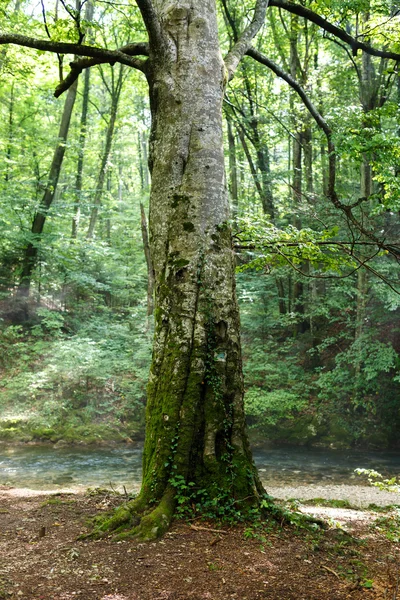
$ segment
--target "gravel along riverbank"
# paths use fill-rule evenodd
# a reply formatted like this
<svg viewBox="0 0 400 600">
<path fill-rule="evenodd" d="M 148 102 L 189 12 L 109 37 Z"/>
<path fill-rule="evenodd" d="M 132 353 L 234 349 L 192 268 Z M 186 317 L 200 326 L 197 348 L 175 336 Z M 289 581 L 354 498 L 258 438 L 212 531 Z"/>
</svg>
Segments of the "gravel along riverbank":
<svg viewBox="0 0 400 600">
<path fill-rule="evenodd" d="M 379 506 L 400 505 L 400 493 L 395 493 L 382 491 L 372 486 L 340 485 L 317 485 L 317 484 L 298 486 L 294 485 L 290 486 L 270 486 L 266 481 L 264 484 L 267 491 L 271 496 L 280 499 L 296 499 L 305 501 L 317 498 L 322 498 L 328 500 L 347 500 L 352 506 L 360 508 L 365 508 L 372 504 Z"/>
<path fill-rule="evenodd" d="M 394 493 L 382 491 L 372 486 L 362 486 L 341 484 L 339 485 L 320 485 L 316 484 L 302 485 L 279 486 L 275 484 L 271 485 L 264 481 L 265 488 L 270 495 L 278 499 L 286 500 L 290 499 L 294 499 L 306 501 L 318 498 L 328 500 L 347 500 L 352 507 L 359 508 L 367 508 L 371 503 L 379 506 L 400 505 L 400 493 Z M 7 497 L 32 497 L 42 495 L 58 494 L 63 493 L 75 494 L 84 492 L 84 487 L 68 487 L 49 490 L 36 490 L 0 485 L 0 496 Z M 117 485 L 116 488 L 123 493 L 123 488 L 119 489 Z"/>
</svg>

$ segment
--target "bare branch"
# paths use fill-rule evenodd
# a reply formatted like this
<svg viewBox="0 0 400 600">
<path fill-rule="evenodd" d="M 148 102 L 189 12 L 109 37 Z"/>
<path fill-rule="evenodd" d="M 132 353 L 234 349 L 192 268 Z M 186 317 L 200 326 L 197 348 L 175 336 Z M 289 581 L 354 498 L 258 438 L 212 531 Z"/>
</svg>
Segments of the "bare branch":
<svg viewBox="0 0 400 600">
<path fill-rule="evenodd" d="M 371 255 L 366 258 L 361 258 L 356 255 L 353 250 L 353 243 L 349 242 L 323 242 L 327 245 L 339 245 L 346 254 L 351 257 L 357 262 L 357 266 L 346 274 L 342 275 L 307 273 L 297 266 L 293 261 L 296 257 L 292 255 L 285 254 L 279 245 L 267 244 L 267 246 L 274 246 L 273 250 L 274 253 L 282 257 L 293 270 L 303 277 L 311 279 L 344 279 L 350 277 L 360 269 L 365 268 L 382 281 L 395 293 L 400 295 L 400 290 L 395 288 L 389 280 L 370 265 L 369 262 L 375 258 L 380 253 L 380 248 Z M 246 247 L 235 245 L 235 249 L 256 249 L 254 246 Z M 289 243 L 284 242 L 281 246 L 295 246 L 299 243 Z M 321 245 L 322 242 L 317 242 L 316 245 Z M 359 245 L 365 245 L 362 241 Z M 347 247 L 351 245 L 351 249 Z"/>
<path fill-rule="evenodd" d="M 307 108 L 319 127 L 325 134 L 327 141 L 329 156 L 329 165 L 328 172 L 329 178 L 327 195 L 329 199 L 336 208 L 343 212 L 348 222 L 353 224 L 357 230 L 370 240 L 372 240 L 379 249 L 385 249 L 398 260 L 399 256 L 398 251 L 391 245 L 386 246 L 372 231 L 367 229 L 362 222 L 353 213 L 353 209 L 361 204 L 366 198 L 361 198 L 352 204 L 345 204 L 339 198 L 336 191 L 336 150 L 332 138 L 332 130 L 319 112 L 315 107 L 302 87 L 293 78 L 267 57 L 254 49 L 255 48 L 251 48 L 245 53 L 269 68 L 288 83 L 299 95 Z"/>
<path fill-rule="evenodd" d="M 270 247 L 280 246 L 297 248 L 306 243 L 305 241 L 297 242 L 289 242 L 283 239 L 281 240 L 275 240 L 268 242 L 263 242 L 263 244 L 249 244 L 245 246 L 241 245 L 247 240 L 243 240 L 239 237 L 241 243 L 240 245 L 235 245 L 235 248 L 242 249 L 253 250 Z M 310 243 L 315 246 L 346 246 L 359 246 L 376 247 L 376 243 L 372 241 L 354 240 L 350 241 L 334 240 L 314 240 Z M 378 252 L 387 247 L 397 252 L 400 257 L 400 246 L 393 244 L 382 244 Z"/>
<path fill-rule="evenodd" d="M 153 50 L 157 48 L 164 48 L 164 40 L 160 23 L 152 2 L 152 0 L 136 0 L 136 3 L 140 11 L 149 36 L 149 40 Z"/>
<path fill-rule="evenodd" d="M 272 7 L 276 7 L 280 8 L 304 18 L 312 22 L 329 33 L 340 39 L 351 47 L 353 55 L 357 55 L 357 51 L 361 50 L 371 55 L 394 60 L 400 62 L 400 54 L 395 52 L 380 50 L 372 47 L 368 44 L 362 42 L 348 34 L 345 30 L 330 23 L 324 18 L 313 11 L 289 0 L 270 0 L 269 5 Z"/>
<path fill-rule="evenodd" d="M 14 44 L 39 50 L 65 54 L 74 54 L 80 56 L 98 58 L 106 62 L 120 62 L 129 66 L 137 67 L 134 61 L 129 57 L 133 55 L 148 55 L 148 49 L 147 44 L 130 44 L 118 50 L 109 50 L 104 48 L 64 42 L 58 42 L 33 38 L 18 34 L 7 34 L 0 34 L 0 45 L 7 44 Z M 136 47 L 137 52 L 133 52 Z"/>
<path fill-rule="evenodd" d="M 238 33 L 235 21 L 230 12 L 226 0 L 221 0 L 223 8 L 224 13 L 229 24 L 231 28 L 234 40 L 237 41 L 238 37 Z"/>
<path fill-rule="evenodd" d="M 108 58 L 103 59 L 97 58 L 81 58 L 70 63 L 71 72 L 67 76 L 57 87 L 54 94 L 58 98 L 62 93 L 66 91 L 79 76 L 84 69 L 103 64 L 115 64 L 115 62 L 126 64 L 144 72 L 145 68 L 146 62 L 138 59 L 132 58 L 136 55 L 148 55 L 148 45 L 143 43 L 138 43 L 136 44 L 130 44 L 120 48 L 118 52 L 131 56 L 129 63 L 123 62 L 120 60 L 111 60 Z"/>
<path fill-rule="evenodd" d="M 326 121 L 315 107 L 307 94 L 300 84 L 290 75 L 281 69 L 278 65 L 263 54 L 253 48 L 249 48 L 246 52 L 246 54 L 262 64 L 263 64 L 273 71 L 276 75 L 284 80 L 295 90 L 318 125 L 324 132 L 326 136 L 330 138 L 332 136 L 332 132 Z"/>
<path fill-rule="evenodd" d="M 129 44 L 117 50 L 110 50 L 103 48 L 78 44 L 37 39 L 17 34 L 0 34 L 0 44 L 14 44 L 39 50 L 54 52 L 58 54 L 73 54 L 84 57 L 91 57 L 77 60 L 70 63 L 71 71 L 56 89 L 55 96 L 58 97 L 72 85 L 79 76 L 83 69 L 88 68 L 95 65 L 107 63 L 113 65 L 117 62 L 137 69 L 143 71 L 145 70 L 146 61 L 134 58 L 139 55 L 148 56 L 149 52 L 148 44 L 144 43 Z"/>
<path fill-rule="evenodd" d="M 270 0 L 257 0 L 253 18 L 251 22 L 241 35 L 240 35 L 232 49 L 225 58 L 225 64 L 228 74 L 228 81 L 232 78 L 236 70 L 239 63 L 249 48 L 253 39 L 257 34 L 265 22 L 265 14 Z"/>
</svg>

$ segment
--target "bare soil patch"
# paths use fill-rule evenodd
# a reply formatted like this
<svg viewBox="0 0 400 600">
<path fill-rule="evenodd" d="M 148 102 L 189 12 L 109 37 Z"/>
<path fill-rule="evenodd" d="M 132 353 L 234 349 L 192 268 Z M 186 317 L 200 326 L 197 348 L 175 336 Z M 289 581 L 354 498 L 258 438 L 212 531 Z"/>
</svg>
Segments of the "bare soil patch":
<svg viewBox="0 0 400 600">
<path fill-rule="evenodd" d="M 354 511 L 334 515 L 351 535 L 332 522 L 332 528 L 325 533 L 276 525 L 253 529 L 246 526 L 223 527 L 225 533 L 216 533 L 214 523 L 189 523 L 178 521 L 161 541 L 145 544 L 134 541 L 115 542 L 110 539 L 77 541 L 79 534 L 86 531 L 86 518 L 121 503 L 121 497 L 109 494 L 11 495 L 0 489 L 0 599 L 63 600 L 223 600 L 227 599 L 246 600 L 266 599 L 287 600 L 392 600 L 400 596 L 397 590 L 399 567 L 399 544 L 386 538 L 384 529 L 373 527 L 373 520 L 381 515 Z"/>
</svg>

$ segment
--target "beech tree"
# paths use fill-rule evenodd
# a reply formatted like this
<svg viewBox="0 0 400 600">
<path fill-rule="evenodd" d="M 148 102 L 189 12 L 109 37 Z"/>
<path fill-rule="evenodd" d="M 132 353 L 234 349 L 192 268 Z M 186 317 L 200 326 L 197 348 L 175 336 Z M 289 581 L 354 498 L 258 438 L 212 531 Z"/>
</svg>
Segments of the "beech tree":
<svg viewBox="0 0 400 600">
<path fill-rule="evenodd" d="M 118 530 L 124 528 L 144 539 L 159 537 L 168 527 L 176 509 L 177 497 L 191 494 L 216 505 L 234 505 L 244 510 L 260 506 L 264 492 L 253 463 L 245 428 L 242 365 L 238 309 L 235 290 L 235 258 L 232 245 L 229 207 L 224 168 L 222 105 L 226 87 L 246 54 L 271 69 L 286 80 L 304 100 L 313 117 L 328 137 L 331 166 L 328 195 L 337 208 L 351 212 L 351 208 L 340 202 L 334 188 L 334 149 L 329 128 L 308 99 L 300 85 L 251 45 L 264 24 L 267 8 L 277 7 L 309 20 L 350 47 L 355 54 L 358 50 L 399 61 L 400 55 L 388 50 L 379 51 L 300 4 L 283 0 L 255 0 L 251 18 L 239 32 L 229 11 L 225 11 L 235 39 L 223 60 L 219 35 L 216 0 L 136 0 L 148 37 L 148 42 L 133 42 L 114 50 L 85 45 L 81 35 L 77 44 L 35 39 L 18 34 L 1 33 L 0 42 L 76 56 L 69 73 L 56 89 L 56 97 L 71 87 L 85 68 L 104 63 L 127 65 L 142 72 L 148 81 L 152 121 L 149 152 L 149 165 L 152 178 L 149 215 L 150 249 L 155 281 L 155 329 L 152 364 L 149 377 L 142 488 L 138 497 L 121 508 L 100 526 L 102 530 Z M 223 6 L 230 6 L 228 0 L 222 0 Z"/>
</svg>

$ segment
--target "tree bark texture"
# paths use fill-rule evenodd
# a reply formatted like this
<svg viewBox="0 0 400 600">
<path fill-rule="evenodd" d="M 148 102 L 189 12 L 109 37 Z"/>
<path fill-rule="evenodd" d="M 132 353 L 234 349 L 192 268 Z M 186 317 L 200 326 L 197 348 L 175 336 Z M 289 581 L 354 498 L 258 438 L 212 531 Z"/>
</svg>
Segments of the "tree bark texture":
<svg viewBox="0 0 400 600">
<path fill-rule="evenodd" d="M 251 496 L 253 503 L 260 489 L 253 466 L 244 427 L 243 388 L 238 308 L 235 290 L 235 264 L 228 221 L 229 207 L 225 182 L 222 123 L 222 104 L 226 74 L 219 48 L 215 1 L 205 0 L 193 8 L 188 1 L 166 7 L 159 1 L 159 10 L 168 38 L 168 61 L 154 59 L 150 82 L 153 123 L 151 142 L 152 188 L 150 200 L 150 241 L 156 284 L 155 343 L 148 390 L 147 431 L 144 455 L 144 476 L 142 493 L 158 500 L 171 493 L 171 477 L 182 476 L 208 492 L 212 499 L 223 492 L 239 501 Z"/>
<path fill-rule="evenodd" d="M 167 3 L 160 1 L 155 3 L 166 40 L 164 53 L 150 52 L 151 69 L 148 73 L 152 114 L 152 130 L 150 142 L 150 163 L 152 179 L 149 220 L 150 246 L 155 278 L 155 334 L 148 392 L 142 490 L 129 510 L 144 515 L 134 532 L 145 540 L 161 535 L 169 525 L 182 481 L 214 503 L 234 502 L 239 509 L 257 505 L 262 489 L 253 463 L 245 430 L 242 367 L 238 309 L 235 290 L 235 262 L 229 225 L 229 205 L 225 183 L 222 119 L 222 106 L 226 72 L 219 48 L 215 0 L 185 1 Z M 114 518 L 116 526 L 126 517 L 121 513 Z"/>
</svg>

